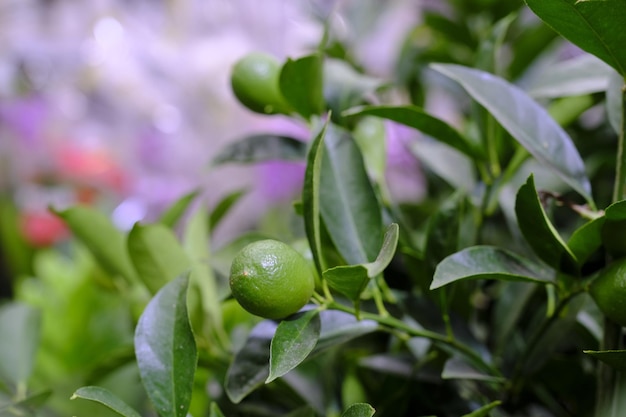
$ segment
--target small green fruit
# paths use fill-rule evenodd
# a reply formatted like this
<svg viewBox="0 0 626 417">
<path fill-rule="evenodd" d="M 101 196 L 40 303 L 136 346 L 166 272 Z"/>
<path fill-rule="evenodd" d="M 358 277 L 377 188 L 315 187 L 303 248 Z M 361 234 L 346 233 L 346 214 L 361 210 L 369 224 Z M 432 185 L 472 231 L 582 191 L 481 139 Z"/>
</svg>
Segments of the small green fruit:
<svg viewBox="0 0 626 417">
<path fill-rule="evenodd" d="M 315 282 L 309 263 L 296 251 L 286 244 L 272 239 L 267 239 L 254 242 L 246 246 L 237 254 L 232 262 L 229 281 L 232 294 L 244 309 L 255 315 L 272 319 L 280 319 L 288 316 L 300 310 L 309 300 L 313 294 Z"/>
<path fill-rule="evenodd" d="M 622 259 L 613 263 L 607 267 L 600 274 L 590 285 L 589 292 L 599 308 L 605 316 L 617 324 L 622 326 L 626 326 L 626 260 Z"/>
<path fill-rule="evenodd" d="M 250 53 L 235 63 L 231 75 L 231 84 L 233 92 L 240 102 L 252 111 L 265 114 L 288 113 L 289 107 L 286 101 L 280 92 L 279 81 L 281 69 L 281 65 L 273 56 L 262 53 Z"/>
</svg>

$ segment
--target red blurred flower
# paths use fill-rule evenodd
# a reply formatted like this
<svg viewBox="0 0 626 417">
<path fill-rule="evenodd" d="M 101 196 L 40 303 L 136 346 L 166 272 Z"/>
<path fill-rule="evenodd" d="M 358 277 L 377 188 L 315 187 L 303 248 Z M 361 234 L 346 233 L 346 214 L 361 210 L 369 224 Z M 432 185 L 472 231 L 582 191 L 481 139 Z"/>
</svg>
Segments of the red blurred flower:
<svg viewBox="0 0 626 417">
<path fill-rule="evenodd" d="M 69 236 L 69 230 L 63 221 L 53 214 L 47 211 L 27 211 L 20 214 L 20 228 L 24 238 L 31 245 L 38 248 L 47 247 L 59 242 Z"/>
</svg>

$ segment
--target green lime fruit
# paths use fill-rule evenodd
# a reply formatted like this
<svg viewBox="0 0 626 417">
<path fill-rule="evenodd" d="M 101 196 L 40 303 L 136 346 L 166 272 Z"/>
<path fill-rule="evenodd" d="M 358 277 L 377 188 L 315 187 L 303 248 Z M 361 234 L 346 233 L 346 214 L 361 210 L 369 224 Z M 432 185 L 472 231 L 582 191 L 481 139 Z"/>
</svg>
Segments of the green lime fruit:
<svg viewBox="0 0 626 417">
<path fill-rule="evenodd" d="M 229 280 L 231 291 L 234 297 L 244 309 L 255 315 L 272 319 L 280 319 L 288 316 L 300 310 L 309 300 L 313 294 L 315 281 L 309 264 L 302 255 L 285 243 L 270 239 L 253 242 L 247 245 L 236 255 L 232 263 Z"/>
<path fill-rule="evenodd" d="M 590 294 L 603 314 L 618 325 L 626 326 L 626 260 L 621 259 L 610 265 L 595 279 L 591 283 L 589 289 Z"/>
<path fill-rule="evenodd" d="M 240 102 L 252 111 L 265 114 L 287 113 L 289 106 L 280 91 L 279 82 L 281 67 L 280 63 L 272 56 L 264 53 L 250 53 L 236 62 L 232 70 L 231 77 L 231 84 L 233 92 Z"/>
</svg>

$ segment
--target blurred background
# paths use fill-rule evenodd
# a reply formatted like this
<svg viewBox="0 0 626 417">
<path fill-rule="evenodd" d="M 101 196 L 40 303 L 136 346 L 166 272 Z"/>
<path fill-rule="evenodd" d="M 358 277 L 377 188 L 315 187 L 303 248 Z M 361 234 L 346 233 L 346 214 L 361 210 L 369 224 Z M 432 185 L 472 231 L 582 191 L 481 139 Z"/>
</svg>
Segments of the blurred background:
<svg viewBox="0 0 626 417">
<path fill-rule="evenodd" d="M 308 140 L 309 132 L 291 118 L 254 115 L 236 101 L 230 89 L 229 76 L 233 63 L 250 51 L 264 51 L 282 60 L 315 50 L 321 38 L 325 21 L 329 23 L 333 35 L 348 49 L 355 64 L 368 74 L 388 78 L 393 77 L 404 37 L 420 21 L 421 2 L 401 0 L 381 2 L 373 0 L 344 1 L 312 0 L 308 1 L 266 0 L 261 8 L 254 0 L 121 1 L 5 0 L 0 5 L 0 194 L 14 202 L 21 216 L 21 228 L 32 245 L 46 246 L 66 236 L 63 225 L 46 210 L 50 205 L 60 209 L 78 203 L 97 205 L 110 214 L 119 228 L 128 229 L 137 221 L 150 220 L 178 198 L 191 191 L 199 189 L 210 207 L 233 190 L 244 189 L 248 192 L 213 236 L 221 242 L 254 225 L 269 208 L 293 199 L 299 191 L 304 166 L 299 163 L 271 163 L 249 166 L 208 167 L 210 159 L 229 142 L 256 132 L 284 134 Z M 420 194 L 421 183 L 414 181 L 402 192 L 408 199 Z M 391 146 L 389 152 L 406 161 L 406 153 Z M 408 165 L 417 165 L 409 158 Z"/>
</svg>

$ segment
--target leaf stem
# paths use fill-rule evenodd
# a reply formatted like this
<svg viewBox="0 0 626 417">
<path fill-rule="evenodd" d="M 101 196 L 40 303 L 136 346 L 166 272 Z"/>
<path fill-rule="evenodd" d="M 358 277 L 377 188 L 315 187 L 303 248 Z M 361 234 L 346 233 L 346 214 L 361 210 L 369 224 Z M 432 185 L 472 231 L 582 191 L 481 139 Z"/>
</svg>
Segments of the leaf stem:
<svg viewBox="0 0 626 417">
<path fill-rule="evenodd" d="M 622 112 L 621 128 L 619 133 L 618 142 L 616 168 L 616 175 L 613 196 L 613 202 L 617 202 L 626 198 L 626 154 L 625 150 L 626 134 L 626 85 L 622 86 L 621 114 Z"/>
</svg>

